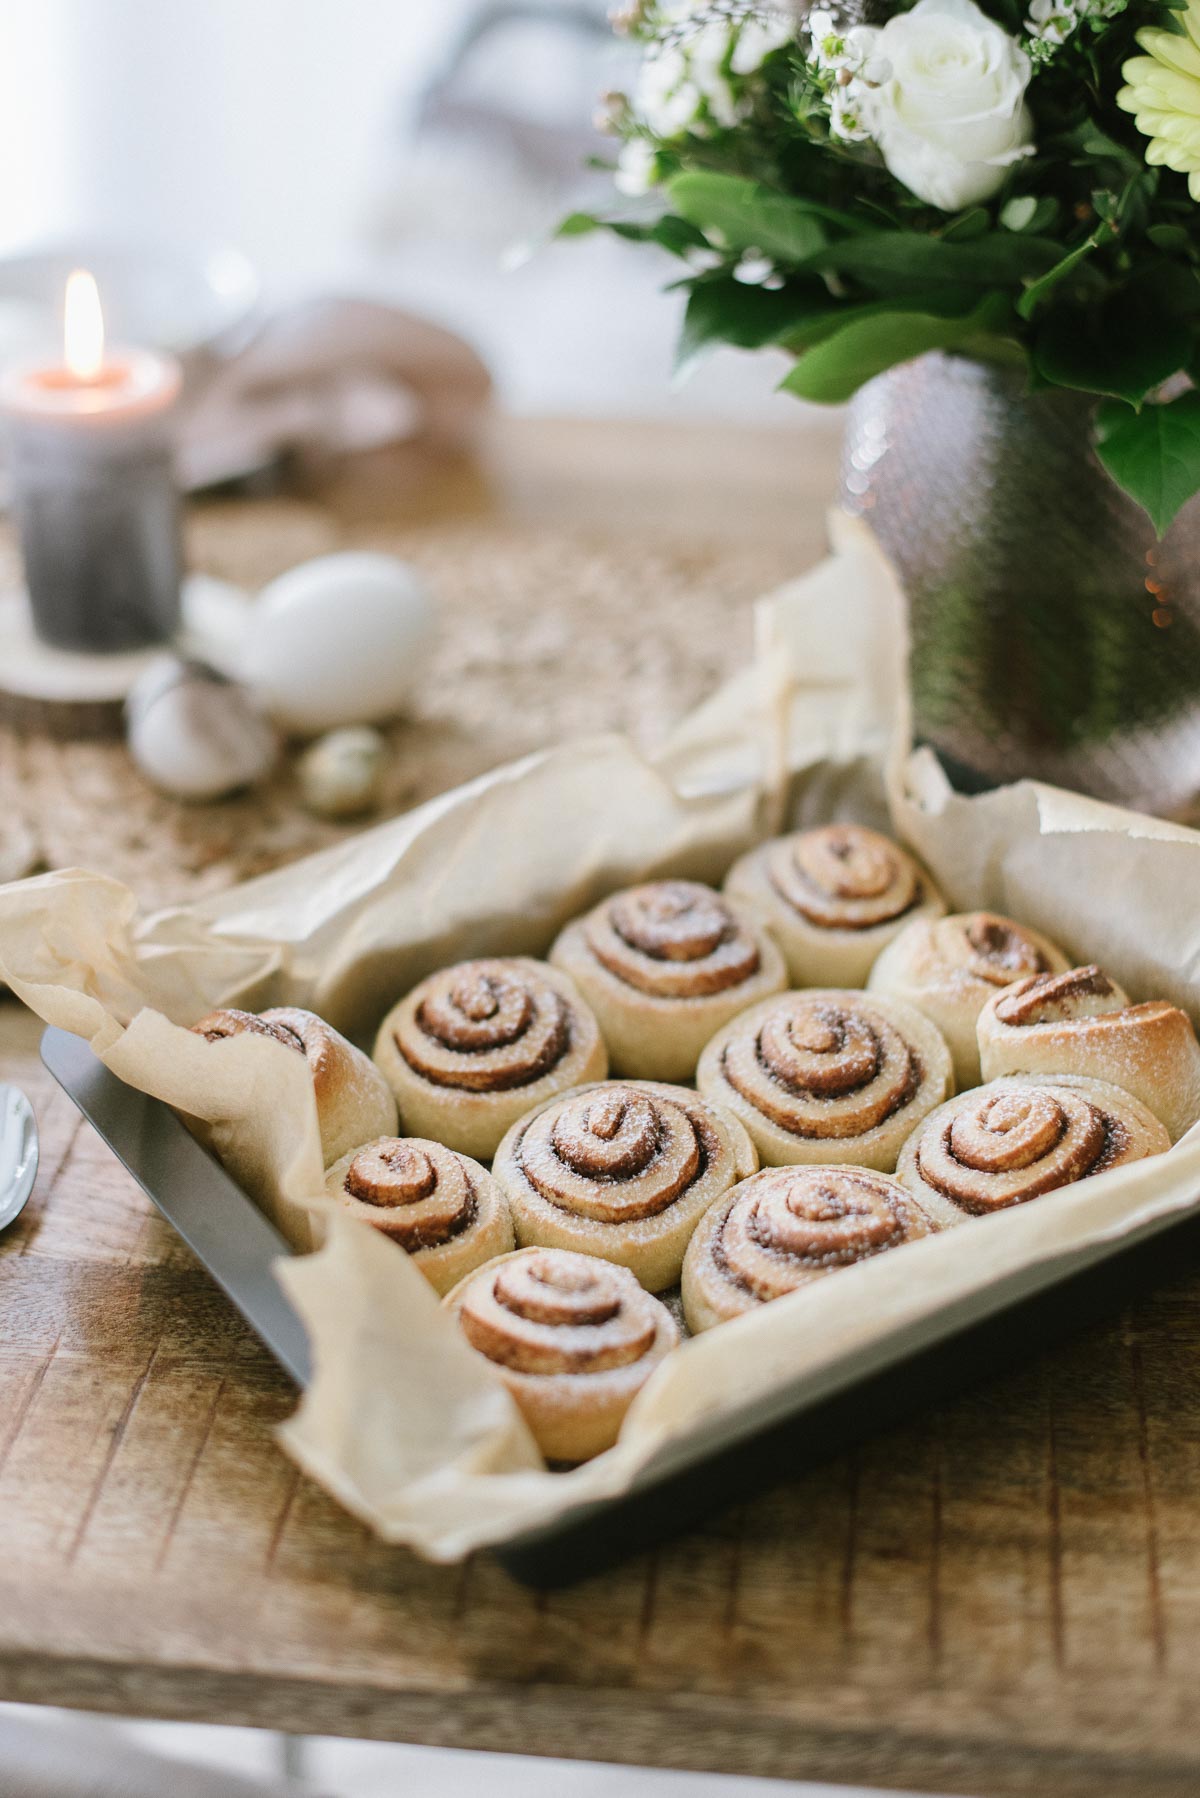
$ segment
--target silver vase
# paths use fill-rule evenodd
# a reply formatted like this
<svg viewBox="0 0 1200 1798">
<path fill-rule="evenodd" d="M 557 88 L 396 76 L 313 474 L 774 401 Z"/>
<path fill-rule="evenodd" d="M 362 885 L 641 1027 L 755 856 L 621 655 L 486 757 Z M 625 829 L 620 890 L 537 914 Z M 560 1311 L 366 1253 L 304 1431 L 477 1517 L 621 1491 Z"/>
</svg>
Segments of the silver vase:
<svg viewBox="0 0 1200 1798">
<path fill-rule="evenodd" d="M 1160 543 L 1146 517 L 1109 479 L 1091 450 L 1091 406 L 1085 397 L 1050 391 L 1029 393 L 1020 371 L 934 353 L 880 376 L 860 390 L 849 410 L 842 467 L 842 504 L 868 520 L 900 574 L 908 597 L 914 719 L 917 738 L 935 746 L 957 784 L 970 790 L 1028 775 L 1162 815 L 1194 816 L 1200 797 L 1200 500 L 1189 502 Z"/>
</svg>

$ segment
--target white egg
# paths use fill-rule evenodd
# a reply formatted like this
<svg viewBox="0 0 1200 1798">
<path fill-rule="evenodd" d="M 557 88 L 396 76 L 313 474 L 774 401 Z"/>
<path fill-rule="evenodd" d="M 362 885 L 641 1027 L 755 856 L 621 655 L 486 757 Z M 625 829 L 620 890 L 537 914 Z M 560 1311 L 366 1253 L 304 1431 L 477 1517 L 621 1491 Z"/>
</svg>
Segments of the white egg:
<svg viewBox="0 0 1200 1798">
<path fill-rule="evenodd" d="M 309 810 L 329 818 L 353 817 L 367 811 L 377 803 L 388 758 L 387 744 L 378 731 L 367 725 L 339 729 L 320 738 L 306 750 L 297 763 L 297 776 L 302 800 Z"/>
<path fill-rule="evenodd" d="M 164 654 L 149 665 L 131 690 L 126 709 L 128 747 L 136 765 L 151 783 L 170 796 L 191 800 L 213 800 L 254 784 L 270 771 L 278 756 L 279 742 L 269 722 L 260 714 L 249 692 L 205 665 Z"/>
<path fill-rule="evenodd" d="M 300 565 L 266 586 L 253 609 L 239 656 L 238 675 L 277 724 L 292 734 L 312 736 L 343 725 L 372 723 L 396 716 L 410 696 L 433 637 L 433 607 L 422 581 L 408 564 L 384 553 L 335 553 Z"/>
</svg>

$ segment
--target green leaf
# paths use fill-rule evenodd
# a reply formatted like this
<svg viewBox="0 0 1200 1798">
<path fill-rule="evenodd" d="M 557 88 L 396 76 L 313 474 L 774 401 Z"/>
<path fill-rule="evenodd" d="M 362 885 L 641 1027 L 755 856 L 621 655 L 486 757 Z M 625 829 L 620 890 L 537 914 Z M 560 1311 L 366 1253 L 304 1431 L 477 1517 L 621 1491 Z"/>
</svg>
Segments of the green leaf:
<svg viewBox="0 0 1200 1798">
<path fill-rule="evenodd" d="M 627 240 L 654 243 L 677 256 L 683 257 L 689 249 L 706 247 L 704 235 L 690 222 L 667 213 L 657 217 L 626 219 L 596 215 L 578 211 L 566 216 L 559 222 L 552 235 L 555 239 L 581 237 L 603 229 Z"/>
<path fill-rule="evenodd" d="M 862 384 L 891 367 L 931 350 L 958 350 L 965 354 L 1014 356 L 1020 353 L 1008 337 L 1004 326 L 1011 315 L 1003 296 L 992 296 L 968 316 L 955 318 L 920 312 L 876 311 L 850 321 L 803 354 L 780 386 L 800 397 L 821 403 L 840 403 L 850 398 Z"/>
<path fill-rule="evenodd" d="M 1099 303 L 1054 307 L 1037 333 L 1033 353 L 1036 369 L 1051 384 L 1120 399 L 1137 406 L 1168 378 L 1186 366 L 1192 354 L 1195 335 L 1193 317 L 1200 290 L 1188 271 L 1153 266 Z"/>
<path fill-rule="evenodd" d="M 553 235 L 557 238 L 568 238 L 586 235 L 603 228 L 605 222 L 597 216 L 580 211 L 575 211 L 562 218 L 554 229 Z"/>
<path fill-rule="evenodd" d="M 908 287 L 951 286 L 963 293 L 1008 284 L 1039 275 L 1053 265 L 1061 251 L 1052 241 L 1000 230 L 966 243 L 949 243 L 908 231 L 870 233 L 836 241 L 812 256 L 803 267 L 855 278 L 877 291 L 897 293 Z"/>
<path fill-rule="evenodd" d="M 676 257 L 685 258 L 689 250 L 706 247 L 703 235 L 689 222 L 668 213 L 653 222 L 640 226 L 620 221 L 615 222 L 609 227 L 619 236 L 654 243 Z"/>
<path fill-rule="evenodd" d="M 1200 393 L 1190 392 L 1167 404 L 1147 405 L 1139 412 L 1120 402 L 1107 401 L 1098 408 L 1096 422 L 1098 456 L 1111 476 L 1149 515 L 1160 538 L 1183 505 L 1200 489 Z"/>
<path fill-rule="evenodd" d="M 1184 226 L 1168 224 L 1159 224 L 1148 227 L 1147 237 L 1157 248 L 1169 254 L 1183 254 L 1191 256 L 1194 252 L 1195 246 L 1192 235 Z"/>
<path fill-rule="evenodd" d="M 1027 320 L 1031 318 L 1036 308 L 1051 290 L 1080 264 L 1098 247 L 1099 239 L 1094 234 L 1058 261 L 1039 278 L 1026 287 L 1025 292 L 1017 304 L 1017 310 L 1020 316 Z"/>
<path fill-rule="evenodd" d="M 949 222 L 940 233 L 941 242 L 964 242 L 976 239 L 986 233 L 991 223 L 990 215 L 985 207 L 975 207 L 960 214 Z"/>
<path fill-rule="evenodd" d="M 691 289 L 676 355 L 676 372 L 685 372 L 706 349 L 720 342 L 744 348 L 757 348 L 777 341 L 797 327 L 807 305 L 824 317 L 829 313 L 828 296 L 821 299 L 799 295 L 793 290 L 748 286 L 725 274 L 698 281 Z"/>
<path fill-rule="evenodd" d="M 786 264 L 805 262 L 822 248 L 828 235 L 814 206 L 742 177 L 702 172 L 687 172 L 672 179 L 668 189 L 673 209 L 707 235 L 734 250 L 755 249 Z"/>
</svg>

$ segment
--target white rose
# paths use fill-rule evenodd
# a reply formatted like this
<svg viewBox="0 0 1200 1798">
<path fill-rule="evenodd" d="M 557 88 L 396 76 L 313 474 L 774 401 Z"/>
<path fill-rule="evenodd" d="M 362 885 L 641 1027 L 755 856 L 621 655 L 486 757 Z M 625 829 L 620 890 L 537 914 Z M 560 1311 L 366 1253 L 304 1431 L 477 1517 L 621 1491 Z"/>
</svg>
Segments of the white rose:
<svg viewBox="0 0 1200 1798">
<path fill-rule="evenodd" d="M 955 211 L 987 198 L 1002 185 L 1007 167 L 1033 151 L 1033 123 L 1023 98 L 1032 72 L 1026 52 L 970 0 L 921 0 L 910 12 L 895 16 L 875 34 L 871 57 L 885 78 L 868 94 L 865 119 L 891 173 L 919 198 L 946 211 Z"/>
</svg>

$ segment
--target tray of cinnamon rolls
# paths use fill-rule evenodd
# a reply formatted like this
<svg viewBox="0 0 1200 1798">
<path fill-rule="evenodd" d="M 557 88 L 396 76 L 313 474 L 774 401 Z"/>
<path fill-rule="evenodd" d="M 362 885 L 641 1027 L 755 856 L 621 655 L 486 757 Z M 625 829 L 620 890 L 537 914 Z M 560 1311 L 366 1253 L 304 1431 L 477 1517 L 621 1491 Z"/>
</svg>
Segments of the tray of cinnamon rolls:
<svg viewBox="0 0 1200 1798">
<path fill-rule="evenodd" d="M 436 968 L 390 1002 L 372 1044 L 357 1046 L 310 1010 L 217 1010 L 190 1026 L 215 1058 L 237 1037 L 267 1036 L 303 1060 L 313 1087 L 328 1207 L 369 1227 L 418 1270 L 470 1350 L 505 1389 L 549 1468 L 572 1469 L 613 1448 L 636 1396 L 688 1339 L 724 1329 L 769 1304 L 803 1305 L 812 1289 L 857 1266 L 1021 1205 L 1048 1205 L 1079 1182 L 1167 1151 L 1200 1116 L 1200 1045 L 1187 1014 L 1165 999 L 1128 994 L 1099 964 L 1079 964 L 1039 929 L 989 910 L 952 914 L 930 873 L 897 841 L 859 824 L 836 822 L 770 839 L 735 861 L 721 887 L 675 877 L 616 890 L 560 928 L 543 956 L 493 954 Z M 690 1472 L 670 1527 L 752 1479 L 810 1460 L 903 1407 L 875 1379 L 784 1417 L 762 1415 L 768 1465 L 747 1452 L 745 1426 L 708 1485 Z M 535 1579 L 581 1550 L 625 1552 L 662 1526 L 662 1503 L 637 1489 L 506 1550 L 516 1572 Z M 964 1348 L 970 1317 L 942 1343 L 945 1382 L 1007 1359 L 1013 1338 L 995 1337 L 979 1367 Z M 250 1193 L 255 1169 L 239 1163 L 237 1140 L 191 1124 Z M 924 1385 L 907 1376 L 907 1400 L 944 1389 L 927 1365 Z M 1060 1328 L 1074 1315 L 1060 1291 L 1051 1306 Z"/>
</svg>

